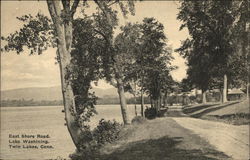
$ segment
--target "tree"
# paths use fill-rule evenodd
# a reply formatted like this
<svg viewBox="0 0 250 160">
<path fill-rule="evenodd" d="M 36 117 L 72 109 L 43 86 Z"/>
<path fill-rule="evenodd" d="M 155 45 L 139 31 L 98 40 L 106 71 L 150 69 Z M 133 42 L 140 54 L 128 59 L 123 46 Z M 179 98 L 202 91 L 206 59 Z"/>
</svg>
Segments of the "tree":
<svg viewBox="0 0 250 160">
<path fill-rule="evenodd" d="M 240 0 L 242 1 L 234 1 L 233 5 L 233 9 L 236 19 L 235 17 L 233 32 L 233 45 L 237 48 L 233 51 L 235 51 L 234 56 L 232 59 L 231 66 L 232 67 L 234 72 L 231 72 L 229 78 L 232 83 L 231 85 L 235 87 L 239 87 L 245 86 L 246 88 L 247 98 L 249 98 L 249 74 L 250 76 L 249 67 L 250 66 L 249 61 L 250 57 L 249 56 L 249 52 L 250 50 L 248 41 L 250 37 L 250 30 L 249 28 L 250 20 L 249 1 L 245 0 Z"/>
<path fill-rule="evenodd" d="M 163 99 L 163 106 L 166 107 L 167 107 L 168 102 L 167 99 L 168 101 L 168 96 L 171 92 L 172 94 L 174 90 L 174 86 L 176 83 L 173 79 L 171 75 L 169 73 L 163 77 L 165 78 L 163 81 L 162 87 Z"/>
<path fill-rule="evenodd" d="M 210 69 L 212 61 L 208 48 L 209 48 L 208 44 L 209 36 L 212 34 L 209 28 L 210 27 L 205 24 L 209 24 L 208 19 L 207 11 L 210 5 L 208 1 L 207 2 L 203 1 L 184 1 L 181 5 L 179 14 L 177 18 L 183 22 L 182 27 L 181 25 L 180 30 L 187 27 L 191 36 L 191 40 L 189 38 L 182 42 L 182 46 L 176 50 L 185 58 L 187 58 L 187 62 L 188 68 L 187 72 L 189 81 L 197 87 L 202 90 L 203 98 L 201 102 L 206 103 L 205 91 L 209 88 L 209 83 L 211 80 L 211 74 Z"/>
<path fill-rule="evenodd" d="M 169 73 L 173 68 L 170 63 L 171 59 L 172 61 L 171 50 L 166 45 L 166 38 L 163 31 L 163 25 L 153 18 L 145 18 L 142 23 L 137 23 L 133 24 L 129 23 L 120 29 L 123 31 L 116 37 L 115 42 L 118 53 L 123 61 L 118 64 L 122 64 L 122 72 L 124 76 L 123 81 L 125 85 L 130 89 L 130 91 L 134 88 L 140 88 L 141 94 L 141 115 L 144 116 L 144 92 L 148 93 L 152 99 L 152 96 L 157 103 L 158 101 L 158 105 L 154 105 L 159 108 L 160 104 L 160 100 L 162 96 L 163 87 L 170 77 Z M 139 87 L 131 87 L 131 84 L 138 86 Z M 133 93 L 136 91 L 132 91 Z"/>
<path fill-rule="evenodd" d="M 87 123 L 92 115 L 96 113 L 95 106 L 97 98 L 94 93 L 90 93 L 91 86 L 91 82 L 96 81 L 101 78 L 103 78 L 102 70 L 103 68 L 105 50 L 106 46 L 105 44 L 105 40 L 100 34 L 96 32 L 97 27 L 93 18 L 83 17 L 85 18 L 78 18 L 73 21 L 73 39 L 72 46 L 73 48 L 71 53 L 72 57 L 71 62 L 72 68 L 72 72 L 70 72 L 71 79 L 74 96 L 75 97 L 76 109 L 77 114 L 75 115 L 81 128 L 88 129 L 89 127 Z"/>
<path fill-rule="evenodd" d="M 233 70 L 229 69 L 229 68 L 234 51 L 234 47 L 232 45 L 233 36 L 232 33 L 233 27 L 233 23 L 235 18 L 233 12 L 233 1 L 217 1 L 214 0 L 210 1 L 186 1 L 182 2 L 178 16 L 179 21 L 180 20 L 184 22 L 180 29 L 187 27 L 191 36 L 191 40 L 189 39 L 185 40 L 182 45 L 178 50 L 182 55 L 188 59 L 188 67 L 189 65 L 188 73 L 190 77 L 194 84 L 201 88 L 203 92 L 208 89 L 212 82 L 214 78 L 220 79 L 224 78 L 223 95 L 223 102 L 227 102 L 227 84 L 228 74 Z"/>
<path fill-rule="evenodd" d="M 191 83 L 189 78 L 184 78 L 183 80 L 182 78 L 182 82 L 181 80 L 179 87 L 180 85 L 181 92 L 188 92 L 192 90 L 193 89 L 194 89 L 193 85 L 191 84 L 193 83 Z"/>
<path fill-rule="evenodd" d="M 111 11 L 114 18 L 112 23 L 114 24 L 110 26 L 110 23 L 100 23 L 96 26 L 100 26 L 100 30 L 97 32 L 100 33 L 105 38 L 106 42 L 106 54 L 104 58 L 108 65 L 104 67 L 104 72 L 103 72 L 107 81 L 117 88 L 117 92 L 118 92 L 123 120 L 124 124 L 127 125 L 130 123 L 127 111 L 127 105 L 125 95 L 125 86 L 124 77 L 125 79 L 124 70 L 125 64 L 126 64 L 128 60 L 128 56 L 122 52 L 119 52 L 122 50 L 118 49 L 122 47 L 118 45 L 123 45 L 124 47 L 123 43 L 121 43 L 117 42 L 119 38 L 119 36 L 118 35 L 115 39 L 114 36 L 114 28 L 118 25 L 117 20 L 116 16 L 117 16 L 116 12 Z"/>
<path fill-rule="evenodd" d="M 71 78 L 72 68 L 71 62 L 72 58 L 71 51 L 72 51 L 73 31 L 73 25 L 74 15 L 81 0 L 77 0 L 71 1 L 67 0 L 57 1 L 47 0 L 47 4 L 48 8 L 52 21 L 52 25 L 47 25 L 50 20 L 42 16 L 37 17 L 39 21 L 33 21 L 31 15 L 27 15 L 21 18 L 21 20 L 25 21 L 31 18 L 30 24 L 24 26 L 24 27 L 20 32 L 16 32 L 4 39 L 8 41 L 8 45 L 5 46 L 5 50 L 16 50 L 18 54 L 23 51 L 23 46 L 27 46 L 30 50 L 32 54 L 36 53 L 40 54 L 49 47 L 53 46 L 57 48 L 57 54 L 58 62 L 60 67 L 61 83 L 63 98 L 65 114 L 65 118 L 68 130 L 76 147 L 79 145 L 81 131 L 81 127 L 79 126 L 76 114 L 77 114 L 77 107 L 75 103 L 75 96 L 73 91 Z M 105 15 L 108 21 L 112 26 L 113 17 L 110 13 L 111 5 L 115 3 L 118 3 L 122 10 L 125 16 L 127 12 L 126 6 L 123 5 L 123 2 L 117 1 L 101 1 L 95 0 L 95 2 Z M 128 6 L 133 13 L 133 2 L 128 0 Z M 47 35 L 44 31 L 51 28 L 51 30 Z M 86 2 L 88 1 L 83 1 L 83 6 L 86 7 Z"/>
<path fill-rule="evenodd" d="M 138 67 L 136 63 L 135 64 L 136 59 L 136 55 L 138 54 L 140 44 L 139 43 L 141 34 L 140 29 L 138 24 L 133 24 L 129 23 L 122 27 L 121 28 L 121 33 L 116 36 L 114 43 L 115 48 L 117 57 L 116 66 L 120 68 L 120 73 L 124 74 L 123 75 L 122 80 L 125 91 L 129 91 L 133 94 L 135 99 L 136 99 L 136 95 L 138 94 L 136 90 L 139 88 L 138 83 Z M 135 103 L 135 111 L 136 109 L 136 101 Z"/>
<path fill-rule="evenodd" d="M 171 49 L 166 45 L 167 39 L 164 33 L 164 26 L 154 18 L 145 18 L 141 26 L 141 32 L 142 32 L 140 52 L 141 52 L 137 59 L 137 63 L 141 66 L 141 86 L 148 94 L 152 100 L 157 111 L 158 111 L 161 105 L 162 90 L 165 82 L 166 78 L 168 78 L 170 72 L 173 68 L 170 63 L 172 59 L 171 53 Z"/>
</svg>

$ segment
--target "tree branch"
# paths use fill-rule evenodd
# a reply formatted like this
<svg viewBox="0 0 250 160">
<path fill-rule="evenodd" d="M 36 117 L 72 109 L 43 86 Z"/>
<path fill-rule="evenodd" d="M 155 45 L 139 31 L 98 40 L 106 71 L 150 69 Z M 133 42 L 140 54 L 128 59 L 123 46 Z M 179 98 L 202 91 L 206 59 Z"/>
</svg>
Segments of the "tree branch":
<svg viewBox="0 0 250 160">
<path fill-rule="evenodd" d="M 107 5 L 107 7 L 109 7 L 118 2 L 119 2 L 119 0 L 115 0 L 115 1 Z"/>
<path fill-rule="evenodd" d="M 63 7 L 66 12 L 68 13 L 70 10 L 70 1 L 68 0 L 62 0 Z"/>
<path fill-rule="evenodd" d="M 56 15 L 59 16 L 61 16 L 61 12 L 60 3 L 59 1 L 52 1 Z"/>
<path fill-rule="evenodd" d="M 74 0 L 74 2 L 71 8 L 71 11 L 70 12 L 72 17 L 73 17 L 75 13 L 78 6 L 80 0 Z"/>
<path fill-rule="evenodd" d="M 98 0 L 94 0 L 94 1 L 105 15 L 110 25 L 111 23 L 112 25 L 111 15 L 105 10 L 108 8 L 107 5 L 105 6 L 104 2 L 100 1 L 100 3 Z"/>
<path fill-rule="evenodd" d="M 55 11 L 55 9 L 53 5 L 53 2 L 51 0 L 47 0 L 47 3 L 48 9 L 50 13 L 52 20 L 55 25 L 56 21 L 56 18 L 55 18 L 57 15 Z"/>
<path fill-rule="evenodd" d="M 109 39 L 104 35 L 106 34 L 104 34 L 100 31 L 96 29 L 94 29 L 94 31 L 102 36 L 110 46 L 110 42 Z"/>
</svg>

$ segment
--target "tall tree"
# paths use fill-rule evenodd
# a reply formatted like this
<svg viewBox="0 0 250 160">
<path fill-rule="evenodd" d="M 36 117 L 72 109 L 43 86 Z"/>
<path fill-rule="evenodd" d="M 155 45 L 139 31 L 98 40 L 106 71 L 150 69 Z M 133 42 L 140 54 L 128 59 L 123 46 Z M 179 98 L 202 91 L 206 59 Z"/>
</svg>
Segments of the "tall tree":
<svg viewBox="0 0 250 160">
<path fill-rule="evenodd" d="M 72 58 L 71 51 L 72 51 L 73 31 L 73 25 L 74 15 L 81 0 L 61 0 L 55 1 L 51 0 L 47 0 L 47 4 L 48 8 L 52 21 L 52 26 L 48 26 L 47 22 L 50 20 L 46 18 L 38 17 L 40 22 L 34 21 L 30 21 L 29 26 L 24 26 L 24 30 L 20 30 L 20 31 L 13 34 L 4 39 L 8 41 L 8 45 L 5 46 L 5 50 L 16 50 L 18 54 L 23 51 L 23 46 L 27 46 L 31 50 L 31 54 L 36 53 L 41 54 L 43 50 L 45 50 L 52 45 L 48 43 L 51 38 L 47 36 L 53 35 L 57 41 L 53 41 L 53 46 L 57 46 L 57 56 L 60 68 L 61 82 L 65 114 L 66 124 L 73 141 L 77 148 L 79 143 L 81 131 L 81 127 L 79 126 L 76 114 L 77 114 L 77 107 L 75 103 L 75 97 L 72 86 L 71 76 L 72 70 L 72 66 L 71 62 Z M 110 11 L 111 11 L 111 5 L 117 3 L 118 3 L 122 10 L 125 16 L 127 12 L 126 5 L 122 4 L 126 2 L 114 1 L 100 1 L 96 0 L 94 1 L 105 15 L 108 21 L 112 26 L 113 16 Z M 133 13 L 134 5 L 132 1 L 128 1 L 128 6 Z M 53 27 L 52 31 L 47 35 L 43 35 L 45 34 L 44 30 L 49 29 L 45 27 Z M 27 15 L 22 18 L 23 22 L 32 17 Z M 86 2 L 88 1 L 83 1 L 83 7 L 86 7 Z"/>
<path fill-rule="evenodd" d="M 233 23 L 235 19 L 233 12 L 233 1 L 219 1 L 213 0 L 209 1 L 183 1 L 177 18 L 184 22 L 180 29 L 187 27 L 191 36 L 191 40 L 187 39 L 178 50 L 178 51 L 188 59 L 189 71 L 190 75 L 194 74 L 196 76 L 190 76 L 194 83 L 203 90 L 208 89 L 213 78 L 224 79 L 223 92 L 223 102 L 227 102 L 227 83 L 228 75 L 231 70 L 229 68 L 232 58 L 234 52 L 234 48 L 232 45 L 233 35 L 232 37 Z"/>
<path fill-rule="evenodd" d="M 117 58 L 119 58 L 119 63 L 120 73 L 122 72 L 123 76 L 122 78 L 123 84 L 125 88 L 125 91 L 129 91 L 133 93 L 133 94 L 135 98 L 137 94 L 134 89 L 139 88 L 137 83 L 138 79 L 138 67 L 135 62 L 136 58 L 136 56 L 138 53 L 140 44 L 139 43 L 140 35 L 141 33 L 138 24 L 134 24 L 128 23 L 128 24 L 122 27 L 121 28 L 121 33 L 116 36 L 115 40 L 114 45 L 116 49 Z M 118 67 L 118 64 L 115 65 Z M 118 62 L 117 60 L 116 63 Z"/>
<path fill-rule="evenodd" d="M 184 1 L 181 5 L 179 13 L 177 18 L 183 22 L 183 24 L 180 28 L 180 30 L 187 26 L 191 39 L 187 39 L 182 42 L 182 46 L 176 50 L 185 58 L 187 58 L 187 62 L 188 68 L 187 72 L 189 80 L 192 83 L 197 87 L 201 89 L 203 94 L 203 103 L 206 103 L 205 93 L 209 86 L 210 76 L 210 72 L 209 68 L 210 68 L 211 59 L 207 50 L 207 37 L 210 33 L 208 27 L 205 25 L 207 22 L 206 10 L 208 6 L 208 2 L 200 1 Z"/>
<path fill-rule="evenodd" d="M 159 109 L 160 104 L 160 100 L 162 96 L 163 86 L 166 87 L 166 81 L 168 83 L 169 73 L 173 68 L 170 63 L 172 59 L 170 47 L 169 49 L 166 44 L 166 39 L 165 35 L 163 31 L 163 25 L 153 18 L 145 18 L 142 23 L 130 24 L 132 23 L 127 24 L 126 26 L 122 27 L 122 32 L 116 38 L 117 49 L 120 55 L 123 55 L 123 72 L 125 76 L 124 82 L 129 85 L 131 82 L 136 83 L 138 87 L 141 91 L 141 115 L 143 116 L 144 112 L 143 105 L 143 99 L 145 91 L 155 100 L 156 105 Z"/>
<path fill-rule="evenodd" d="M 249 42 L 250 34 L 250 18 L 249 1 L 247 0 L 242 0 L 238 1 L 234 1 L 233 4 L 233 12 L 235 16 L 236 17 L 234 22 L 233 37 L 233 45 L 237 48 L 233 51 L 235 51 L 234 55 L 232 59 L 232 63 L 230 65 L 232 69 L 233 67 L 233 72 L 230 73 L 229 80 L 231 81 L 231 85 L 235 87 L 236 86 L 240 87 L 245 86 L 246 88 L 246 92 L 248 99 L 249 97 L 249 78 L 250 72 L 249 68 L 250 64 L 249 60 L 250 58 L 249 52 L 250 52 Z"/>
<path fill-rule="evenodd" d="M 162 93 L 162 88 L 167 77 L 169 77 L 169 72 L 173 69 L 170 62 L 172 61 L 171 50 L 167 45 L 167 39 L 164 33 L 164 26 L 160 22 L 153 18 L 144 18 L 143 22 L 141 25 L 141 30 L 142 34 L 141 41 L 141 47 L 140 51 L 142 56 L 139 55 L 138 62 L 142 67 L 141 76 L 142 74 L 142 87 L 148 94 L 154 102 L 154 106 L 158 111 L 162 103 L 160 101 Z"/>
</svg>

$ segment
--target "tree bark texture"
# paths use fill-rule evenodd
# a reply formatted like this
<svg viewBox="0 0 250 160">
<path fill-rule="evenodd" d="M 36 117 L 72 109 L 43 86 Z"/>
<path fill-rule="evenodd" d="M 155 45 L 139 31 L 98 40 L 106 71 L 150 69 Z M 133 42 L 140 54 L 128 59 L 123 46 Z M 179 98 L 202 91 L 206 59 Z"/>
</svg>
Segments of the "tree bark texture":
<svg viewBox="0 0 250 160">
<path fill-rule="evenodd" d="M 70 19 L 66 24 L 61 17 L 62 11 L 60 4 L 61 1 L 55 1 L 47 0 L 47 3 L 50 14 L 55 27 L 57 38 L 57 52 L 59 59 L 61 82 L 62 91 L 64 106 L 65 114 L 65 118 L 68 130 L 75 146 L 78 148 L 78 146 L 80 139 L 81 130 L 76 119 L 76 108 L 74 98 L 74 96 L 71 84 L 70 79 L 68 76 L 68 69 L 70 68 L 71 58 L 71 54 L 70 56 L 71 50 L 72 38 L 72 22 Z"/>
</svg>

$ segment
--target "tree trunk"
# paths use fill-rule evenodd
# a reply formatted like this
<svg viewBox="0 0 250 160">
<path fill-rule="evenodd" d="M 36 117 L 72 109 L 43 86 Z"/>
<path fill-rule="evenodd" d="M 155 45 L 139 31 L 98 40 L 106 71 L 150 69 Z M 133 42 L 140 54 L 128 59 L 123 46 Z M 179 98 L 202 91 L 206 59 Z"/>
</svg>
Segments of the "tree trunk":
<svg viewBox="0 0 250 160">
<path fill-rule="evenodd" d="M 156 98 L 158 99 L 154 99 L 152 98 L 153 109 L 154 108 L 156 112 L 157 117 L 160 110 L 160 97 Z"/>
<path fill-rule="evenodd" d="M 125 125 L 131 124 L 129 122 L 129 119 L 127 111 L 127 107 L 126 100 L 125 96 L 124 87 L 122 80 L 119 76 L 116 77 L 117 85 L 117 90 L 119 95 L 121 110 L 122 115 L 124 124 Z"/>
<path fill-rule="evenodd" d="M 153 101 L 151 96 L 149 96 L 151 107 L 152 109 L 153 107 Z"/>
<path fill-rule="evenodd" d="M 135 116 L 137 116 L 137 100 L 135 94 L 134 97 L 134 102 L 135 112 Z"/>
<path fill-rule="evenodd" d="M 156 116 L 158 113 L 158 100 L 153 99 L 153 104 L 156 112 Z"/>
<path fill-rule="evenodd" d="M 160 110 L 160 103 L 161 101 L 159 96 L 155 101 L 154 99 L 155 103 L 155 105 L 157 116 Z"/>
<path fill-rule="evenodd" d="M 249 83 L 247 82 L 246 94 L 246 98 L 249 99 Z"/>
<path fill-rule="evenodd" d="M 198 96 L 198 91 L 196 87 L 195 89 L 195 96 L 196 100 Z"/>
<path fill-rule="evenodd" d="M 224 78 L 223 94 L 223 103 L 227 102 L 227 76 L 225 73 Z"/>
<path fill-rule="evenodd" d="M 67 74 L 67 63 L 63 62 L 60 62 L 61 80 L 61 85 L 63 97 L 64 106 L 66 125 L 67 123 L 67 128 L 76 147 L 78 148 L 79 140 L 81 132 L 81 130 L 78 124 L 75 116 L 76 112 L 75 106 L 74 99 L 73 91 L 70 83 L 67 79 L 66 81 L 65 75 Z"/>
<path fill-rule="evenodd" d="M 142 73 L 141 78 L 141 116 L 144 117 L 145 117 L 144 112 L 144 94 L 143 89 L 144 77 L 142 67 L 141 65 L 141 75 Z"/>
<path fill-rule="evenodd" d="M 160 98 L 159 102 L 160 104 L 159 103 L 160 107 L 159 105 L 160 109 L 162 106 L 162 101 L 163 97 L 162 99 L 162 93 L 160 93 Z"/>
<path fill-rule="evenodd" d="M 167 100 L 168 96 L 167 97 L 167 92 L 165 92 L 163 100 L 164 106 L 164 108 L 167 107 L 167 102 L 168 104 Z"/>
<path fill-rule="evenodd" d="M 207 103 L 206 98 L 206 91 L 204 90 L 202 90 L 202 103 L 205 104 Z"/>
<path fill-rule="evenodd" d="M 137 116 L 137 96 L 136 98 L 137 90 L 136 83 L 134 83 L 134 87 L 135 89 L 134 94 L 134 98 L 135 112 L 135 116 Z"/>
<path fill-rule="evenodd" d="M 223 103 L 223 90 L 224 89 L 220 88 L 220 93 L 219 91 L 220 95 L 220 103 Z"/>
<path fill-rule="evenodd" d="M 141 90 L 141 116 L 144 117 L 145 116 L 144 113 L 144 101 L 143 90 Z"/>
<path fill-rule="evenodd" d="M 135 103 L 135 116 L 137 116 L 137 107 Z"/>
<path fill-rule="evenodd" d="M 75 116 L 76 114 L 76 109 L 73 92 L 70 80 L 68 76 L 67 77 L 69 68 L 70 70 L 71 57 L 70 52 L 71 54 L 72 34 L 72 19 L 69 20 L 67 24 L 64 22 L 61 16 L 62 14 L 62 10 L 60 5 L 60 1 L 53 1 L 47 0 L 48 9 L 55 27 L 57 38 L 57 52 L 59 60 L 60 69 L 61 81 L 62 92 L 64 105 L 65 114 L 65 118 L 68 130 L 75 146 L 79 149 L 78 147 L 80 139 L 81 129 L 79 125 Z M 73 19 L 73 15 L 72 13 L 72 17 Z"/>
</svg>

